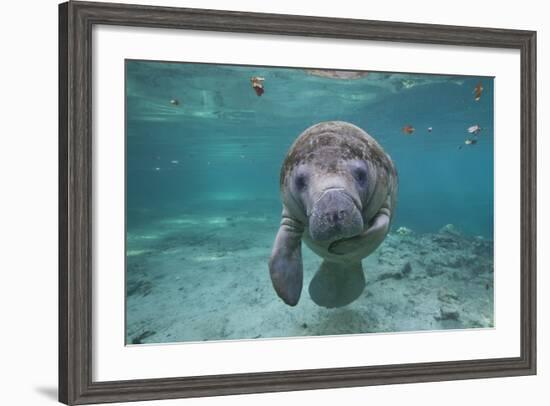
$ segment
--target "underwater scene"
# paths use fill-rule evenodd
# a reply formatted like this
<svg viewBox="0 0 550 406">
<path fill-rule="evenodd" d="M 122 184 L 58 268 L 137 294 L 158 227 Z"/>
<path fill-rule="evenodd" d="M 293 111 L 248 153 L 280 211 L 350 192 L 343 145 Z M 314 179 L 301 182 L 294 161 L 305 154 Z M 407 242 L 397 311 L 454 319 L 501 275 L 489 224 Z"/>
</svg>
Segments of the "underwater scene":
<svg viewBox="0 0 550 406">
<path fill-rule="evenodd" d="M 494 327 L 493 298 L 493 77 L 229 65 L 137 60 L 126 60 L 126 344 L 166 343 L 416 331 Z"/>
</svg>

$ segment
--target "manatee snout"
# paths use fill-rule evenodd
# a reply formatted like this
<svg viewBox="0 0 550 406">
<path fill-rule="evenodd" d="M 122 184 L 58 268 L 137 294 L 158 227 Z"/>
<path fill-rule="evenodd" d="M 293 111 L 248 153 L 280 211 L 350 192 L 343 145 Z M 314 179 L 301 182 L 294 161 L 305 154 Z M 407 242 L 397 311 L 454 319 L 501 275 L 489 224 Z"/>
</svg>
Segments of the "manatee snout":
<svg viewBox="0 0 550 406">
<path fill-rule="evenodd" d="M 343 189 L 331 189 L 323 192 L 319 199 L 314 204 L 309 217 L 309 232 L 312 240 L 322 242 L 330 242 L 341 239 L 352 237 L 359 234 L 363 231 L 363 222 L 361 213 L 354 201 Z"/>
</svg>

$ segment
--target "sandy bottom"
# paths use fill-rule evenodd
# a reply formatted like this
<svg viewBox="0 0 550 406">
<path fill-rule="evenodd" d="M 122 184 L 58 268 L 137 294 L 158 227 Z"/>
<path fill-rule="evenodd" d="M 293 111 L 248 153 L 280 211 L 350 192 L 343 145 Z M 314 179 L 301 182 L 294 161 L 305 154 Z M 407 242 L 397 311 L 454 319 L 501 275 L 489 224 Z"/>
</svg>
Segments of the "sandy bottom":
<svg viewBox="0 0 550 406">
<path fill-rule="evenodd" d="M 304 287 L 299 304 L 295 307 L 286 306 L 277 296 L 272 288 L 267 265 L 279 219 L 271 210 L 253 212 L 237 209 L 229 210 L 198 210 L 151 220 L 127 232 L 127 310 L 126 342 L 130 344 L 304 336 L 493 327 L 493 241 L 463 235 L 450 224 L 434 234 L 418 234 L 395 225 L 381 247 L 362 262 L 368 285 L 361 297 L 350 305 L 337 309 L 326 309 L 313 304 L 306 289 L 322 260 L 303 245 Z"/>
</svg>

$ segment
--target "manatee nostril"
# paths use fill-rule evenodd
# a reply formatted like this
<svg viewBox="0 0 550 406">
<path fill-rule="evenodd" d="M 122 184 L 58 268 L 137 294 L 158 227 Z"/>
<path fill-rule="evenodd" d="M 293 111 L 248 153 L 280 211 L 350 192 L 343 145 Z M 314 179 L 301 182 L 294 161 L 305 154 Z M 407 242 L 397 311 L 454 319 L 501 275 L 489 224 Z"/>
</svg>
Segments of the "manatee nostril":
<svg viewBox="0 0 550 406">
<path fill-rule="evenodd" d="M 326 223 L 332 226 L 333 225 L 337 223 L 341 220 L 341 216 L 340 212 L 335 210 L 331 210 L 323 214 L 322 218 L 326 221 Z"/>
<path fill-rule="evenodd" d="M 329 224 L 333 224 L 337 219 L 335 218 L 335 214 L 333 211 L 329 211 L 323 214 L 323 216 L 324 220 Z"/>
<path fill-rule="evenodd" d="M 326 221 L 330 224 L 334 224 L 343 220 L 346 216 L 346 211 L 344 210 L 331 210 L 333 211 L 326 212 L 323 217 L 324 217 Z"/>
</svg>

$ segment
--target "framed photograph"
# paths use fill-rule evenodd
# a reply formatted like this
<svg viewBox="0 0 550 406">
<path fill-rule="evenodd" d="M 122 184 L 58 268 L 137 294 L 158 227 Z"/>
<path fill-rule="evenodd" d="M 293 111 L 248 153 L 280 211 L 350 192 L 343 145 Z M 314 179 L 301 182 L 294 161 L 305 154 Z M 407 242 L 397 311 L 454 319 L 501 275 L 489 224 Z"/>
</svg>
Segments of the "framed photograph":
<svg viewBox="0 0 550 406">
<path fill-rule="evenodd" d="M 59 313 L 59 400 L 67 405 L 525 375 L 536 374 L 536 181 L 536 32 L 527 31 L 70 1 L 59 7 Z"/>
</svg>

